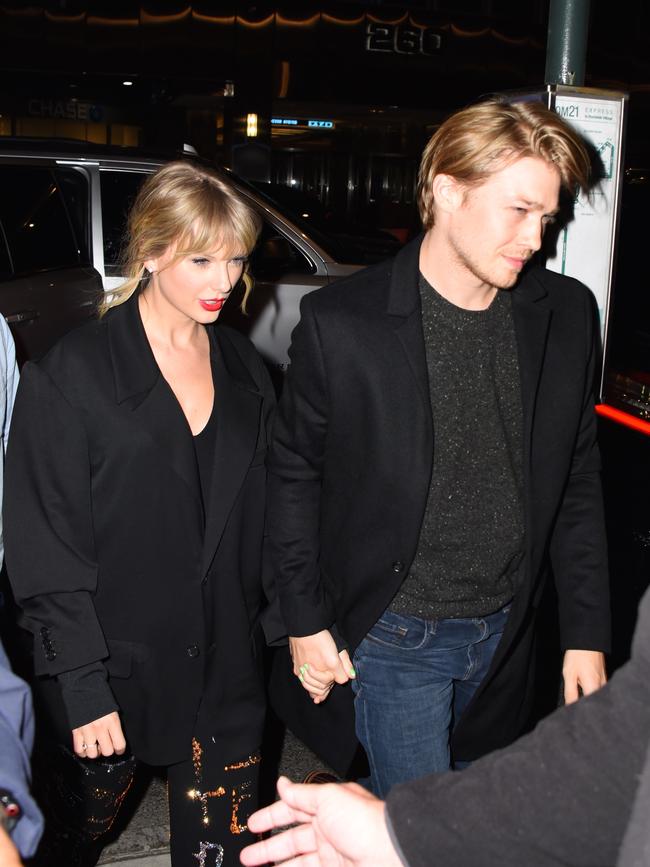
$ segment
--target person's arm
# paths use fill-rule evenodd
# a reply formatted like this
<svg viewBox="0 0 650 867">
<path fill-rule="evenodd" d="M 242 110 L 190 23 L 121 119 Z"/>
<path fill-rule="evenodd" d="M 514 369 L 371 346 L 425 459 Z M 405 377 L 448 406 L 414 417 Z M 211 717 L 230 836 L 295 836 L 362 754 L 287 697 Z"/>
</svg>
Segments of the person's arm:
<svg viewBox="0 0 650 867">
<path fill-rule="evenodd" d="M 591 867 L 615 864 L 633 810 L 650 740 L 650 590 L 643 601 L 631 661 L 619 671 L 605 688 L 577 703 L 557 710 L 525 738 L 478 761 L 462 772 L 434 774 L 392 788 L 385 804 L 355 784 L 296 785 L 283 778 L 278 781 L 279 801 L 249 816 L 248 826 L 255 833 L 264 833 L 296 822 L 294 827 L 242 850 L 241 863 L 253 867 L 275 860 L 313 867 L 337 864 L 353 867 L 431 867 L 432 863 L 450 867 L 566 867 Z"/>
<path fill-rule="evenodd" d="M 16 360 L 15 345 L 9 329 L 4 317 L 0 317 L 0 328 L 2 332 L 1 337 L 4 349 L 3 357 L 4 377 L 4 416 L 2 420 L 2 433 L 3 455 L 6 451 L 11 418 L 19 379 L 19 374 Z"/>
<path fill-rule="evenodd" d="M 293 334 L 290 352 L 291 361 L 275 420 L 274 439 L 269 458 L 269 536 L 281 610 L 289 635 L 295 674 L 317 702 L 325 698 L 333 682 L 344 683 L 351 677 L 351 665 L 347 651 L 337 646 L 336 637 L 332 635 L 335 616 L 332 600 L 328 597 L 320 575 L 319 558 L 320 499 L 326 448 L 330 397 L 328 389 L 327 365 L 311 300 L 308 294 L 301 303 L 301 319 Z"/>
<path fill-rule="evenodd" d="M 635 798 L 650 738 L 650 593 L 645 596 L 640 613 L 632 660 L 615 674 L 606 688 L 559 710 L 540 723 L 534 731 L 511 746 L 487 756 L 460 773 L 432 776 L 393 788 L 387 797 L 387 807 L 392 826 L 410 867 L 429 867 L 432 851 L 445 867 L 484 867 L 487 863 L 511 867 L 557 867 L 568 864 L 577 867 L 615 864 Z"/>
<path fill-rule="evenodd" d="M 89 450 L 85 429 L 78 413 L 44 371 L 35 364 L 27 364 L 24 369 L 15 404 L 6 466 L 4 500 L 4 526 L 8 574 L 16 599 L 26 616 L 26 624 L 34 635 L 34 666 L 36 675 L 62 676 L 88 665 L 100 665 L 109 652 L 92 602 L 97 580 L 97 565 L 95 560 Z M 107 691 L 96 703 L 97 693 L 91 689 L 83 700 L 93 722 L 105 717 Z M 92 757 L 95 740 L 101 740 L 108 729 L 104 724 L 89 744 L 88 756 Z M 118 737 L 117 749 L 124 740 Z"/>
<path fill-rule="evenodd" d="M 568 481 L 551 539 L 550 556 L 559 602 L 560 637 L 565 654 L 563 668 L 565 701 L 570 702 L 601 687 L 606 681 L 604 653 L 609 651 L 611 638 L 608 563 L 604 512 L 600 474 L 600 457 L 597 442 L 597 429 L 594 405 L 595 366 L 597 355 L 597 338 L 592 298 L 585 292 L 584 300 L 586 369 L 579 428 L 577 432 Z"/>
<path fill-rule="evenodd" d="M 34 725 L 31 696 L 28 686 L 11 672 L 8 661 L 0 643 L 0 791 L 9 792 L 20 808 L 20 816 L 10 834 L 24 858 L 34 854 L 43 826 L 42 817 L 30 793 L 29 787 L 31 777 L 29 759 L 33 743 Z M 9 841 L 3 840 L 6 850 L 10 852 Z M 0 855 L 0 864 L 6 864 Z"/>
</svg>

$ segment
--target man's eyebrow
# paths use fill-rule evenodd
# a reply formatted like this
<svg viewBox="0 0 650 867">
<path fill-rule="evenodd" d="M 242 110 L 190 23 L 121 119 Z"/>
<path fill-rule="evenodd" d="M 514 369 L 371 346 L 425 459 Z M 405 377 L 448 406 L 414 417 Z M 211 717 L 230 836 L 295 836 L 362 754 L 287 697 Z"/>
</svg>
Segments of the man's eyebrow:
<svg viewBox="0 0 650 867">
<path fill-rule="evenodd" d="M 517 197 L 517 200 L 521 202 L 527 206 L 536 208 L 543 209 L 543 205 L 536 201 L 529 200 L 524 197 Z M 546 213 L 550 216 L 554 216 L 558 214 L 560 210 L 559 204 L 557 207 Z"/>
</svg>

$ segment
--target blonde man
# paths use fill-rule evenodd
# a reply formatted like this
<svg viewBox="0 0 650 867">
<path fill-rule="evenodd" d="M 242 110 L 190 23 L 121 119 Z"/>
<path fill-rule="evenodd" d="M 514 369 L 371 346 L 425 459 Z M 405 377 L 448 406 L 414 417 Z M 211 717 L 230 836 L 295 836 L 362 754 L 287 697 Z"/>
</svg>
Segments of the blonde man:
<svg viewBox="0 0 650 867">
<path fill-rule="evenodd" d="M 419 180 L 419 205 L 425 233 L 404 248 L 396 258 L 306 297 L 291 349 L 292 364 L 280 406 L 271 458 L 270 528 L 280 600 L 287 627 L 295 682 L 284 689 L 278 671 L 273 684 L 295 731 L 307 739 L 319 728 L 326 732 L 323 755 L 344 772 L 356 747 L 348 725 L 354 692 L 356 734 L 368 755 L 373 791 L 383 797 L 394 783 L 464 764 L 514 740 L 530 713 L 535 613 L 547 575 L 553 571 L 559 595 L 565 699 L 569 702 L 605 684 L 604 652 L 609 642 L 608 579 L 592 392 L 595 358 L 592 296 L 583 285 L 530 264 L 559 208 L 560 195 L 588 185 L 589 158 L 575 131 L 541 104 L 489 101 L 458 112 L 438 129 L 424 151 Z M 327 713 L 337 720 L 335 733 L 323 722 Z"/>
</svg>

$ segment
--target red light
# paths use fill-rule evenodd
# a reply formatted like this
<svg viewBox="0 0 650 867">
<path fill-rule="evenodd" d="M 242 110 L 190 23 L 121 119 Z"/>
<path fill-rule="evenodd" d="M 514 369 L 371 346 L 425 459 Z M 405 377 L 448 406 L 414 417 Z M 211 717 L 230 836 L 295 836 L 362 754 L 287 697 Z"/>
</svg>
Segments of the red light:
<svg viewBox="0 0 650 867">
<path fill-rule="evenodd" d="M 596 412 L 601 416 L 623 425 L 631 428 L 646 435 L 650 436 L 650 423 L 628 413 L 614 408 L 605 404 L 600 404 L 596 406 Z"/>
</svg>

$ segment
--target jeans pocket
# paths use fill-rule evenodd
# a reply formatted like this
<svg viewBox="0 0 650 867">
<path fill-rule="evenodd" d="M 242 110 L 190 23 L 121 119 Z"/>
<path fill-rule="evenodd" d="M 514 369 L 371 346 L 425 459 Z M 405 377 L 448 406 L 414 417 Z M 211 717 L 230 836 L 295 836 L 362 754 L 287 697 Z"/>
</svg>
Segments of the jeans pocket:
<svg viewBox="0 0 650 867">
<path fill-rule="evenodd" d="M 425 623 L 419 624 L 415 621 L 412 625 L 404 622 L 404 618 L 399 615 L 394 615 L 390 612 L 385 612 L 370 629 L 362 643 L 371 654 L 373 647 L 395 648 L 403 650 L 411 650 L 420 649 L 426 640 L 427 634 Z"/>
</svg>

